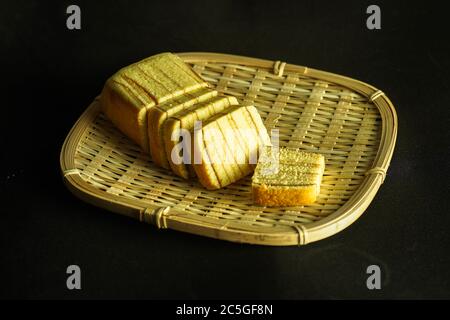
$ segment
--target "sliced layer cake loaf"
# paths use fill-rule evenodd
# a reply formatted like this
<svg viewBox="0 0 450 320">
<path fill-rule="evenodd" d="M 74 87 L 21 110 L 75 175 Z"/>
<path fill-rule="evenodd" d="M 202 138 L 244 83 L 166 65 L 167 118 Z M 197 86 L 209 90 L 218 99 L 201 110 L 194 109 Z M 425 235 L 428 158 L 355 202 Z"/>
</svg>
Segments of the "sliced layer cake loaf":
<svg viewBox="0 0 450 320">
<path fill-rule="evenodd" d="M 218 189 L 226 186 L 244 177 L 253 171 L 256 160 L 259 147 L 270 144 L 270 138 L 259 114 L 254 106 L 232 106 L 203 122 L 203 126 L 198 130 L 194 131 L 193 155 L 194 167 L 195 172 L 200 182 L 208 189 Z"/>
<path fill-rule="evenodd" d="M 254 202 L 257 204 L 267 206 L 294 206 L 310 204 L 316 201 L 316 199 L 320 192 L 320 186 L 324 170 L 325 162 L 324 158 L 321 154 L 304 152 L 298 149 L 288 148 L 277 148 L 268 146 L 264 149 L 258 161 L 252 181 L 252 190 Z"/>
<path fill-rule="evenodd" d="M 147 112 L 150 108 L 164 103 L 179 96 L 208 87 L 207 83 L 184 63 L 179 57 L 170 53 L 162 53 L 143 60 L 122 69 L 108 79 L 101 94 L 100 101 L 103 111 L 110 120 L 126 135 L 141 146 L 144 151 L 149 152 Z"/>
</svg>

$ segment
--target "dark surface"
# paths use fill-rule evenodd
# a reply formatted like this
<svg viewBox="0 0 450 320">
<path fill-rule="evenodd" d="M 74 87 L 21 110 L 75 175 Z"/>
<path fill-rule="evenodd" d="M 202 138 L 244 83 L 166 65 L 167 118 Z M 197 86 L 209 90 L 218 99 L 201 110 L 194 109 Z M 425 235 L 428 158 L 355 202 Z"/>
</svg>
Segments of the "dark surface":
<svg viewBox="0 0 450 320">
<path fill-rule="evenodd" d="M 1 249 L 1 297 L 8 298 L 371 298 L 450 298 L 450 258 L 448 188 L 449 61 L 448 38 L 445 11 L 438 3 L 376 2 L 382 8 L 382 30 L 371 31 L 366 28 L 366 9 L 370 2 L 272 1 L 193 2 L 176 5 L 172 2 L 130 4 L 126 1 L 98 4 L 91 1 L 78 1 L 82 11 L 82 30 L 70 31 L 66 29 L 66 8 L 71 2 L 63 1 L 50 5 L 32 1 L 22 2 L 10 1 L 0 9 L 0 51 L 2 55 L 2 92 L 0 149 Z M 73 124 L 90 102 L 100 91 L 105 79 L 119 68 L 140 59 L 164 51 L 205 51 L 229 53 L 290 62 L 346 75 L 370 83 L 386 92 L 396 107 L 399 119 L 399 133 L 397 145 L 385 183 L 364 215 L 346 230 L 332 237 L 305 247 L 267 247 L 236 244 L 155 228 L 83 203 L 66 190 L 59 175 L 59 153 L 64 139 Z M 382 290 L 370 292 L 366 287 L 366 267 L 376 263 L 382 268 Z M 66 266 L 76 264 L 82 268 L 82 291 L 66 290 Z"/>
</svg>

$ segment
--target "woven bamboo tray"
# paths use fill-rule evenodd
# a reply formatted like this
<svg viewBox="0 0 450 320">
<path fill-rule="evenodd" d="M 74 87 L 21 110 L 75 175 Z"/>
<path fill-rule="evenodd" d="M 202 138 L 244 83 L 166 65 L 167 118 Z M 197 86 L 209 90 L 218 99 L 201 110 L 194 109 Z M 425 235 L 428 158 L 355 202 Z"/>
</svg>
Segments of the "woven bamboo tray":
<svg viewBox="0 0 450 320">
<path fill-rule="evenodd" d="M 217 89 L 225 94 L 235 96 L 241 103 L 252 104 L 257 107 L 268 130 L 274 128 L 279 129 L 281 146 L 297 147 L 307 151 L 319 152 L 325 156 L 326 164 L 320 195 L 317 202 L 310 206 L 267 208 L 253 205 L 251 195 L 251 176 L 218 191 L 208 191 L 195 181 L 186 181 L 154 165 L 149 157 L 115 128 L 100 112 L 97 100 L 92 103 L 75 124 L 66 139 L 62 148 L 60 160 L 62 175 L 67 186 L 76 196 L 89 203 L 157 226 L 230 241 L 267 245 L 302 245 L 328 237 L 344 229 L 357 219 L 369 205 L 383 182 L 393 153 L 397 132 L 397 117 L 393 105 L 384 93 L 367 84 L 345 77 L 296 65 L 231 55 L 208 53 L 181 53 L 180 56 Z"/>
</svg>

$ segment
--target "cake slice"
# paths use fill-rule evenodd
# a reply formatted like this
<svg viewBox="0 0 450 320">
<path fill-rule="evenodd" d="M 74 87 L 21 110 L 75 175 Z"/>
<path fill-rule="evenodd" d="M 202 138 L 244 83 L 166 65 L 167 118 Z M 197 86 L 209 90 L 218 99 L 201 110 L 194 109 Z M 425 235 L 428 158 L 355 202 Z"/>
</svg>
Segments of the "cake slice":
<svg viewBox="0 0 450 320">
<path fill-rule="evenodd" d="M 117 127 L 132 140 L 141 146 L 144 151 L 149 152 L 149 145 L 147 127 L 147 111 L 153 107 L 185 94 L 208 87 L 208 84 L 177 56 L 170 53 L 162 53 L 133 64 L 122 69 L 108 79 L 101 94 L 100 101 L 103 112 L 113 123 Z"/>
<path fill-rule="evenodd" d="M 253 171 L 254 166 L 248 162 L 252 154 L 257 154 L 257 149 L 264 144 L 269 144 L 270 140 L 269 136 L 255 107 L 251 106 L 232 106 L 204 122 L 202 128 L 194 132 L 193 153 L 194 151 L 194 169 L 197 176 L 202 185 L 209 189 L 218 189 L 226 186 L 244 177 Z"/>
<path fill-rule="evenodd" d="M 324 170 L 325 162 L 324 158 L 321 154 L 304 152 L 298 149 L 288 148 L 277 148 L 269 146 L 265 147 L 258 161 L 252 180 L 252 191 L 254 202 L 259 205 L 270 206 L 296 206 L 310 204 L 316 201 L 316 199 L 320 192 L 320 186 Z"/>
<path fill-rule="evenodd" d="M 219 96 L 204 102 L 199 103 L 184 109 L 167 119 L 163 125 L 163 129 L 164 145 L 167 159 L 172 170 L 177 175 L 186 179 L 191 176 L 195 175 L 193 170 L 189 165 L 193 162 L 191 158 L 191 146 L 192 134 L 195 122 L 198 121 L 202 122 L 232 105 L 238 105 L 237 99 L 232 97 Z M 189 136 L 184 140 L 182 129 Z M 191 168 L 191 174 L 189 168 Z"/>
</svg>

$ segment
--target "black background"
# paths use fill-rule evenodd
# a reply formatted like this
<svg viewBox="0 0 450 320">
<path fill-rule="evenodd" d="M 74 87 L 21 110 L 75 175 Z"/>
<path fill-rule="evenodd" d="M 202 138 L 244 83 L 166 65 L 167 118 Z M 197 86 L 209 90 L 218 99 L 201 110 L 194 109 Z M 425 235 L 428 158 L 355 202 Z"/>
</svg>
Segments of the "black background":
<svg viewBox="0 0 450 320">
<path fill-rule="evenodd" d="M 1 298 L 203 298 L 450 298 L 450 258 L 448 188 L 449 53 L 448 46 L 449 28 L 442 2 L 376 1 L 382 12 L 382 30 L 369 31 L 366 27 L 368 1 L 192 1 L 186 2 L 76 1 L 82 11 L 82 30 L 66 29 L 66 8 L 73 2 L 9 1 L 0 5 L 0 52 L 2 56 L 0 158 Z M 101 89 L 105 79 L 121 67 L 162 51 L 204 51 L 228 53 L 285 61 L 346 75 L 372 84 L 386 92 L 396 107 L 399 119 L 399 134 L 396 148 L 385 183 L 364 215 L 346 230 L 330 238 L 302 247 L 267 247 L 236 244 L 155 228 L 83 203 L 67 191 L 59 174 L 59 154 L 64 138 L 76 120 Z M 382 290 L 371 291 L 366 288 L 366 267 L 376 263 L 382 268 Z M 66 290 L 66 267 L 73 263 L 82 268 L 82 290 Z"/>
</svg>

